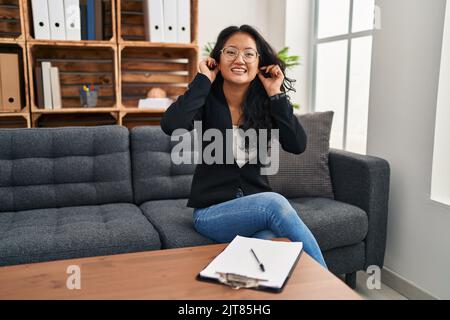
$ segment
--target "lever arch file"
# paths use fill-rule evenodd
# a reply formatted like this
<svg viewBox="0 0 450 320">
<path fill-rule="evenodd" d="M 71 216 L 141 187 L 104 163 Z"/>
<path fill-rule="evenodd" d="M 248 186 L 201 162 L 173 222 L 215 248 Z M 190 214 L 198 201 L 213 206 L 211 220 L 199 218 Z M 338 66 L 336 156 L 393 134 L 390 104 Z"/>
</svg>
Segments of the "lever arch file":
<svg viewBox="0 0 450 320">
<path fill-rule="evenodd" d="M 66 40 L 65 22 L 64 7 L 64 2 L 60 0 L 48 0 L 49 13 L 50 31 L 52 41 L 53 40 Z"/>
<path fill-rule="evenodd" d="M 34 37 L 36 39 L 51 39 L 50 34 L 49 15 L 49 11 L 48 4 L 46 0 L 42 1 L 43 0 L 32 0 L 32 13 L 33 17 Z"/>
</svg>

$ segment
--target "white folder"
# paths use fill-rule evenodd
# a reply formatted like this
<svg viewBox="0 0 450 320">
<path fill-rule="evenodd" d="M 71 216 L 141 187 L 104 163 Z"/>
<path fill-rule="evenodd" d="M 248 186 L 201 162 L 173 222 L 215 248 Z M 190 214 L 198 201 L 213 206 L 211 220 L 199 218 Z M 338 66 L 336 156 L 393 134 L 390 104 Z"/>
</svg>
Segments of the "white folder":
<svg viewBox="0 0 450 320">
<path fill-rule="evenodd" d="M 164 42 L 164 25 L 163 4 L 163 0 L 144 0 L 144 12 L 145 32 L 147 41 L 158 42 Z"/>
<path fill-rule="evenodd" d="M 190 43 L 191 41 L 190 15 L 190 0 L 178 0 L 178 35 L 177 35 L 179 44 L 180 43 Z"/>
<path fill-rule="evenodd" d="M 53 109 L 60 109 L 62 108 L 61 95 L 60 80 L 59 75 L 59 71 L 58 67 L 51 67 L 50 70 L 50 76 L 52 96 L 52 101 Z"/>
<path fill-rule="evenodd" d="M 51 78 L 50 71 L 51 67 L 51 63 L 49 62 L 44 61 L 41 63 L 42 69 L 42 73 L 44 100 L 44 108 L 47 109 L 53 109 L 52 99 Z"/>
<path fill-rule="evenodd" d="M 51 39 L 50 35 L 49 14 L 47 1 L 37 0 L 32 0 L 32 11 L 33 19 L 34 35 L 35 39 Z"/>
<path fill-rule="evenodd" d="M 66 40 L 65 29 L 64 6 L 63 1 L 59 0 L 46 0 L 48 1 L 50 28 L 51 40 Z"/>
<path fill-rule="evenodd" d="M 164 22 L 164 42 L 177 42 L 177 29 L 178 31 L 177 22 L 177 0 L 163 0 Z"/>
<path fill-rule="evenodd" d="M 79 0 L 64 0 L 65 25 L 66 33 L 66 40 L 81 40 L 80 7 Z"/>
</svg>

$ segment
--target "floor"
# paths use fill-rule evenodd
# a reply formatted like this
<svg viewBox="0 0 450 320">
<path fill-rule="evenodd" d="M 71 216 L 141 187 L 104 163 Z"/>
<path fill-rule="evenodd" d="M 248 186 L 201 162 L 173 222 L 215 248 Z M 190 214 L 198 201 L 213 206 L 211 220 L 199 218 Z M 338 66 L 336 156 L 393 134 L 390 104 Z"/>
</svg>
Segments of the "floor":
<svg viewBox="0 0 450 320">
<path fill-rule="evenodd" d="M 365 272 L 357 272 L 357 283 L 355 291 L 359 294 L 364 298 L 370 300 L 406 300 L 408 299 L 396 291 L 386 285 L 382 283 L 381 285 L 381 289 L 369 289 L 366 284 L 368 276 Z"/>
</svg>

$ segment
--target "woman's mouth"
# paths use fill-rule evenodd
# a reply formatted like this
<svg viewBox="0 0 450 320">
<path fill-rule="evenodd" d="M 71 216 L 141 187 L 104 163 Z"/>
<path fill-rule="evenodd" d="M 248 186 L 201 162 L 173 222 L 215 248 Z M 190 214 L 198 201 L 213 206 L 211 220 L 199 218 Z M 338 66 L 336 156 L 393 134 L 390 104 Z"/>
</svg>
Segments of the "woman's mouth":
<svg viewBox="0 0 450 320">
<path fill-rule="evenodd" d="M 240 75 L 242 75 L 246 73 L 248 71 L 242 68 L 232 68 L 231 70 L 233 74 Z"/>
</svg>

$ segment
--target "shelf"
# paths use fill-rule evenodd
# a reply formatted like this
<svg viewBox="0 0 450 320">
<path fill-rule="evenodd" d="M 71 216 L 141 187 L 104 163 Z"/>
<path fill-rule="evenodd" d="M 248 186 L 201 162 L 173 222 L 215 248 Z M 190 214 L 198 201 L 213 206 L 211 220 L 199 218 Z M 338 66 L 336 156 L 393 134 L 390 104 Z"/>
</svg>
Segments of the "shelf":
<svg viewBox="0 0 450 320">
<path fill-rule="evenodd" d="M 118 12 L 117 17 L 118 41 L 119 43 L 138 42 L 142 44 L 146 42 L 143 6 L 143 2 L 146 0 L 117 0 L 117 8 Z M 191 14 L 191 44 L 193 45 L 197 43 L 198 16 L 198 0 L 190 0 Z"/>
<path fill-rule="evenodd" d="M 15 39 L 9 38 L 0 38 L 0 44 L 20 44 L 24 45 L 25 44 L 25 40 L 21 40 L 20 38 Z"/>
<path fill-rule="evenodd" d="M 109 112 L 109 109 L 115 109 L 117 105 L 117 61 L 116 48 L 107 46 L 50 46 L 27 43 L 30 66 L 29 71 L 29 77 L 35 80 L 35 67 L 41 64 L 42 61 L 50 61 L 52 65 L 58 67 L 60 78 L 62 103 L 63 109 L 47 110 L 38 107 L 35 81 L 31 87 L 31 103 L 33 112 L 47 113 L 92 112 L 85 110 L 91 108 L 82 108 L 80 103 L 79 92 L 80 88 L 85 84 L 93 84 L 98 91 L 98 101 L 97 108 L 92 109 L 108 109 L 103 112 Z"/>
<path fill-rule="evenodd" d="M 11 42 L 18 41 L 24 41 L 25 37 L 24 38 L 23 25 L 23 19 L 21 7 L 22 5 L 21 0 L 0 0 L 0 38 Z"/>
<path fill-rule="evenodd" d="M 0 50 L 15 48 L 21 53 L 23 68 L 23 108 L 18 112 L 0 112 L 0 127 L 62 126 L 67 125 L 89 125 L 113 123 L 132 127 L 138 125 L 154 125 L 158 123 L 166 109 L 154 110 L 137 108 L 139 99 L 145 98 L 151 88 L 163 88 L 169 97 L 175 100 L 186 91 L 188 85 L 198 71 L 198 0 L 191 0 L 191 43 L 171 43 L 146 41 L 142 6 L 144 0 L 97 0 L 106 2 L 103 19 L 104 25 L 104 40 L 86 40 L 74 41 L 68 40 L 34 39 L 31 0 L 0 0 Z M 36 93 L 35 68 L 43 61 L 49 61 L 60 69 L 62 109 L 44 109 L 42 105 L 38 107 L 38 101 Z M 99 93 L 98 103 L 96 108 L 82 108 L 79 99 L 79 88 L 85 84 L 94 84 Z"/>
<path fill-rule="evenodd" d="M 119 109 L 121 110 L 120 111 L 125 113 L 128 114 L 140 114 L 138 113 L 147 114 L 161 114 L 165 112 L 167 110 L 165 109 L 156 110 L 150 109 L 134 108 L 130 108 L 124 107 Z"/>
<path fill-rule="evenodd" d="M 118 113 L 77 113 L 55 114 L 51 114 L 33 113 L 32 116 L 33 127 L 53 127 L 76 126 L 90 126 L 105 125 L 118 124 Z"/>
<path fill-rule="evenodd" d="M 33 108 L 32 111 L 33 113 L 46 114 L 59 114 L 80 113 L 104 113 L 117 112 L 120 110 L 117 108 L 100 108 L 94 107 L 96 108 L 69 108 L 53 109 L 49 109 Z"/>
<path fill-rule="evenodd" d="M 64 40 L 51 40 L 35 39 L 31 39 L 26 42 L 31 45 L 50 46 L 65 47 L 69 46 L 80 47 L 108 47 L 113 48 L 117 47 L 116 43 L 111 41 L 105 41 L 83 40 L 78 41 Z"/>
<path fill-rule="evenodd" d="M 0 128 L 29 128 L 31 127 L 31 123 L 30 114 L 26 113 L 28 114 L 13 114 L 6 116 L 0 114 Z"/>
<path fill-rule="evenodd" d="M 2 118 L 0 121 L 0 127 L 3 127 L 4 122 L 5 122 L 4 118 L 9 117 L 21 117 L 27 119 L 27 123 L 30 124 L 29 119 L 30 107 L 29 100 L 28 77 L 27 72 L 28 70 L 27 65 L 26 48 L 25 43 L 19 42 L 16 43 L 0 42 L 0 53 L 13 53 L 18 55 L 19 61 L 19 71 L 20 93 L 20 99 L 21 101 L 20 106 L 20 110 L 14 111 L 9 110 L 9 111 L 4 110 L 0 112 L 0 117 Z"/>
<path fill-rule="evenodd" d="M 131 109 L 141 113 L 149 113 L 149 110 L 142 111 L 137 108 L 139 100 L 147 97 L 148 91 L 154 88 L 162 88 L 166 93 L 168 98 L 175 99 L 186 91 L 188 85 L 195 75 L 197 70 L 198 50 L 190 47 L 176 48 L 171 48 L 167 47 L 163 51 L 155 47 L 147 47 L 131 46 L 125 47 L 119 44 L 119 64 L 121 68 L 119 73 L 120 85 L 119 93 L 121 110 L 129 112 Z"/>
<path fill-rule="evenodd" d="M 104 21 L 103 36 L 104 40 L 88 40 L 84 39 L 79 41 L 59 40 L 45 39 L 34 39 L 34 33 L 33 18 L 31 0 L 20 0 L 23 4 L 23 13 L 26 22 L 24 23 L 25 29 L 25 37 L 28 42 L 36 42 L 40 44 L 57 45 L 67 45 L 63 43 L 68 42 L 70 46 L 77 42 L 84 43 L 92 43 L 93 45 L 110 44 L 117 44 L 116 27 L 116 15 L 115 0 L 95 0 L 98 1 L 102 1 L 104 7 L 104 13 L 103 17 Z M 82 20 L 81 22 L 82 26 L 83 24 Z"/>
<path fill-rule="evenodd" d="M 195 43 L 170 43 L 160 42 L 138 41 L 119 41 L 119 44 L 123 47 L 138 47 L 159 48 L 163 49 L 168 48 L 190 49 L 198 49 L 198 45 Z"/>
</svg>

